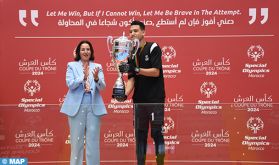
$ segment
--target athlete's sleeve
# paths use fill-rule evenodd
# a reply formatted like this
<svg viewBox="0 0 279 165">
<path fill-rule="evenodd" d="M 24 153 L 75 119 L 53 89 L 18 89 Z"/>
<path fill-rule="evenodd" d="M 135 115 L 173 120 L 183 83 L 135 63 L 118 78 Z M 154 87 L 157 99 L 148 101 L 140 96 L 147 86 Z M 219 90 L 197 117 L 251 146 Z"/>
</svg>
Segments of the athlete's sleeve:
<svg viewBox="0 0 279 165">
<path fill-rule="evenodd" d="M 161 60 L 162 53 L 161 48 L 155 43 L 153 43 L 150 49 L 151 54 L 150 56 L 150 60 L 152 67 L 152 68 L 156 68 L 161 69 L 162 67 L 162 58 Z"/>
</svg>

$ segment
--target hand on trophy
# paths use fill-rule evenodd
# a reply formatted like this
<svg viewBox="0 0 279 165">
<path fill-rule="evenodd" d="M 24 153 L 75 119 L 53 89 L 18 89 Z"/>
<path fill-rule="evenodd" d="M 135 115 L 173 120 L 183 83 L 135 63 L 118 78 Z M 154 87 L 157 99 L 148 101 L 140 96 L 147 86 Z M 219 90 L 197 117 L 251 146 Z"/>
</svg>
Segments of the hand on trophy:
<svg viewBox="0 0 279 165">
<path fill-rule="evenodd" d="M 129 65 L 128 62 L 121 62 L 119 65 L 119 71 L 122 73 L 128 73 L 129 69 Z"/>
<path fill-rule="evenodd" d="M 121 62 L 119 66 L 119 71 L 122 73 L 132 73 L 134 74 L 139 72 L 136 70 L 140 70 L 138 69 L 137 68 L 134 63 L 135 62 L 128 62 L 124 63 L 126 62 Z"/>
<path fill-rule="evenodd" d="M 129 65 L 129 69 L 128 73 L 136 74 L 137 73 L 136 68 L 137 68 L 135 62 L 130 62 Z"/>
</svg>

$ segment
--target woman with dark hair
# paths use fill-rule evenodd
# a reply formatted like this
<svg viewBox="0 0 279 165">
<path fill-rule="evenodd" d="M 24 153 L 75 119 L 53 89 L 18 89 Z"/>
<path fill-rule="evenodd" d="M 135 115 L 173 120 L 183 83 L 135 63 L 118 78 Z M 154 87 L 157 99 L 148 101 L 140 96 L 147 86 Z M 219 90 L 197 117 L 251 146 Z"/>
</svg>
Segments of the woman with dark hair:
<svg viewBox="0 0 279 165">
<path fill-rule="evenodd" d="M 107 113 L 103 100 L 99 92 L 105 88 L 105 83 L 103 71 L 101 65 L 94 62 L 94 50 L 91 43 L 85 40 L 80 42 L 77 46 L 75 53 L 75 57 L 74 62 L 69 62 L 67 66 L 66 79 L 66 83 L 69 89 L 64 102 L 61 108 L 61 112 L 66 114 L 68 117 L 70 132 L 71 152 L 70 161 L 70 165 L 82 165 L 83 160 L 84 146 L 84 141 L 86 148 L 86 165 L 100 165 L 100 149 L 99 145 L 100 137 L 100 118 Z"/>
</svg>

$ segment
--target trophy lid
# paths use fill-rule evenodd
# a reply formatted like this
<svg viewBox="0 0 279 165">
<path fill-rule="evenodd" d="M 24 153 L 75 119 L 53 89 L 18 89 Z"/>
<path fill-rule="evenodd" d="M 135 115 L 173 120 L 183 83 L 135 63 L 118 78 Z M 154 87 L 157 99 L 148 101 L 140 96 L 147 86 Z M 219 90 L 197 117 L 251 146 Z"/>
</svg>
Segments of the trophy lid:
<svg viewBox="0 0 279 165">
<path fill-rule="evenodd" d="M 130 41 L 125 35 L 125 32 L 123 32 L 123 36 L 120 37 L 114 40 L 114 42 L 121 42 L 121 43 L 125 42 Z"/>
</svg>

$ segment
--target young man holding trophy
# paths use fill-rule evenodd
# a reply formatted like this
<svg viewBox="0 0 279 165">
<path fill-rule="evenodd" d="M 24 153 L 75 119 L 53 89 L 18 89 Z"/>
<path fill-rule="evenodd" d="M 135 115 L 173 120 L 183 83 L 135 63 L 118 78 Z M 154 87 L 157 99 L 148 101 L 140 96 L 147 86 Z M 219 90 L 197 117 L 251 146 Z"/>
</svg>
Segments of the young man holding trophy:
<svg viewBox="0 0 279 165">
<path fill-rule="evenodd" d="M 139 41 L 139 48 L 135 56 L 132 56 L 129 58 L 127 63 L 121 63 L 119 66 L 119 70 L 121 73 L 128 72 L 128 80 L 126 84 L 125 90 L 125 94 L 124 99 L 120 100 L 124 101 L 134 89 L 133 99 L 134 105 L 134 122 L 136 142 L 136 149 L 137 159 L 138 165 L 144 165 L 146 157 L 147 141 L 149 126 L 150 123 L 151 127 L 151 135 L 155 143 L 156 159 L 157 165 L 164 165 L 165 150 L 164 137 L 163 139 L 162 129 L 164 121 L 164 108 L 165 94 L 163 73 L 162 66 L 162 62 L 161 58 L 162 54 L 160 47 L 156 43 L 152 42 L 147 42 L 144 37 L 145 33 L 145 26 L 142 22 L 138 21 L 132 21 L 130 28 L 130 36 L 131 40 L 138 39 Z"/>
</svg>

